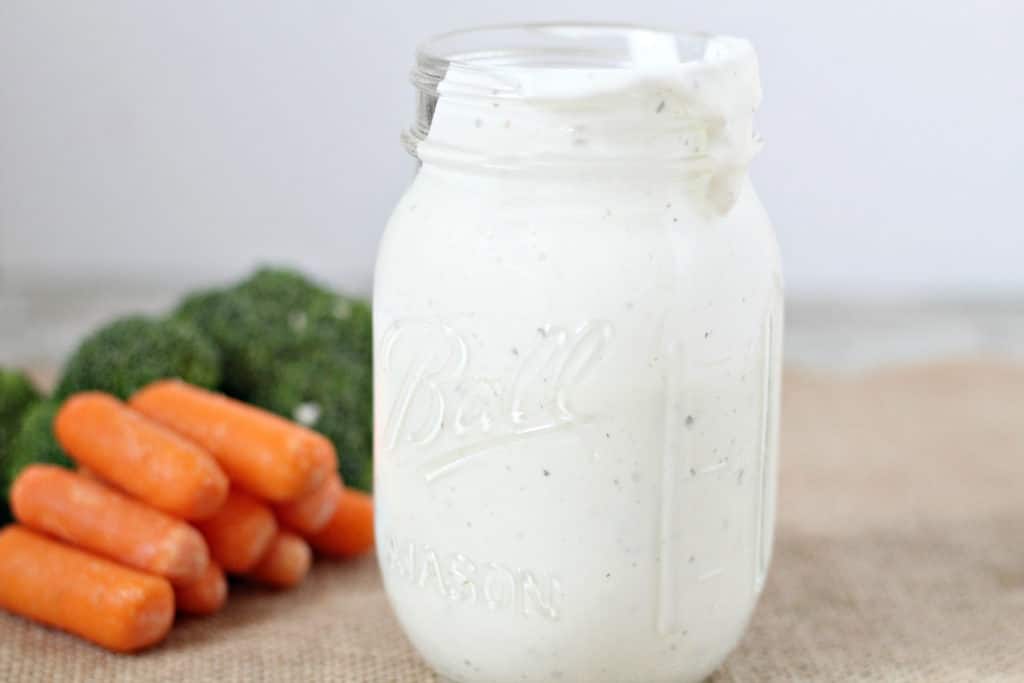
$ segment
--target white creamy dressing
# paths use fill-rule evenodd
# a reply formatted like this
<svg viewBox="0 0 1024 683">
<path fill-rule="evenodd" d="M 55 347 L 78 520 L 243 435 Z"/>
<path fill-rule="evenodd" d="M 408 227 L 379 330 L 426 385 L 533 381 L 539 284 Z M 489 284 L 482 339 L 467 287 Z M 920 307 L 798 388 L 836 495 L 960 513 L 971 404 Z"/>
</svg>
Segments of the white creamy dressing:
<svg viewBox="0 0 1024 683">
<path fill-rule="evenodd" d="M 674 49 L 642 32 L 635 39 L 633 68 L 450 66 L 427 135 L 417 148 L 423 166 L 393 215 L 381 244 L 374 296 L 377 531 L 382 572 L 396 612 L 417 648 L 437 671 L 458 682 L 565 681 L 616 683 L 700 680 L 718 666 L 741 636 L 767 571 L 772 538 L 782 317 L 778 256 L 771 228 L 745 174 L 756 146 L 751 117 L 760 97 L 754 53 L 744 40 L 710 37 L 702 58 L 680 62 Z"/>
<path fill-rule="evenodd" d="M 753 128 L 753 115 L 762 99 L 757 62 L 752 46 L 742 38 L 709 37 L 701 60 L 680 61 L 674 37 L 640 30 L 631 36 L 633 61 L 630 68 L 550 68 L 501 64 L 501 54 L 491 58 L 501 69 L 471 64 L 452 64 L 437 89 L 439 98 L 428 136 L 418 149 L 422 159 L 457 150 L 478 150 L 496 161 L 526 158 L 541 160 L 564 157 L 566 137 L 573 148 L 596 146 L 588 155 L 618 164 L 632 158 L 651 164 L 676 159 L 690 159 L 692 167 L 711 174 L 709 198 L 718 211 L 726 211 L 733 205 L 749 163 L 760 145 Z M 494 96 L 481 101 L 475 93 L 490 93 Z"/>
</svg>

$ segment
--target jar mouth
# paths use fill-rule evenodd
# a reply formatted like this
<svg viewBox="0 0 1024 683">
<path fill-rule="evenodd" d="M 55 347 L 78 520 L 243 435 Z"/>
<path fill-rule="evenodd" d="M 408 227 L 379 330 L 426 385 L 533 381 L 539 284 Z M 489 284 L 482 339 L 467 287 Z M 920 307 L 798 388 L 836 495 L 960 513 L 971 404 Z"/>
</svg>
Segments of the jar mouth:
<svg viewBox="0 0 1024 683">
<path fill-rule="evenodd" d="M 757 61 L 752 45 L 744 39 L 707 33 L 676 31 L 626 24 L 578 23 L 543 23 L 484 27 L 450 32 L 431 38 L 419 46 L 411 81 L 417 87 L 418 106 L 414 124 L 402 134 L 407 150 L 421 161 L 503 169 L 558 168 L 679 168 L 706 179 L 713 187 L 727 186 L 725 203 L 731 202 L 746 167 L 759 145 L 751 123 L 761 97 Z"/>
<path fill-rule="evenodd" d="M 426 85 L 443 77 L 448 68 L 453 65 L 466 69 L 484 69 L 493 73 L 504 68 L 543 70 L 588 69 L 622 70 L 653 66 L 665 66 L 728 58 L 728 51 L 720 48 L 726 43 L 748 43 L 741 39 L 701 32 L 678 31 L 631 24 L 554 22 L 511 25 L 496 25 L 452 31 L 426 39 L 417 49 L 417 65 L 413 80 L 418 85 Z"/>
<path fill-rule="evenodd" d="M 757 61 L 751 44 L 742 38 L 701 32 L 678 31 L 621 23 L 585 23 L 557 22 L 498 25 L 458 30 L 433 36 L 418 46 L 411 81 L 418 91 L 418 107 L 413 126 L 403 132 L 403 143 L 412 156 L 429 132 L 441 91 L 448 99 L 472 100 L 569 101 L 635 73 L 654 79 L 669 73 L 675 78 L 679 70 L 740 70 Z M 585 92 L 574 91 L 576 81 L 565 77 L 573 73 L 581 74 L 578 84 Z"/>
</svg>

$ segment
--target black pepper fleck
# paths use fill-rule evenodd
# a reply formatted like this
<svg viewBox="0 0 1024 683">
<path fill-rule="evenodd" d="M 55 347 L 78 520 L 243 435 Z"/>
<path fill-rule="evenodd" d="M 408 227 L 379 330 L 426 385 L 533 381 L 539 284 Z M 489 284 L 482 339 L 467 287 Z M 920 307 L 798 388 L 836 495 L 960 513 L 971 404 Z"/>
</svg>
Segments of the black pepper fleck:
<svg viewBox="0 0 1024 683">
<path fill-rule="evenodd" d="M 692 415 L 688 415 L 685 419 L 685 425 L 688 427 L 692 427 L 695 421 L 695 419 Z"/>
<path fill-rule="evenodd" d="M 666 104 L 666 103 L 663 99 L 659 104 L 656 109 L 656 113 L 660 113 L 665 110 Z"/>
<path fill-rule="evenodd" d="M 543 476 L 547 477 L 551 475 L 550 474 L 549 470 L 545 469 L 543 471 Z"/>
</svg>

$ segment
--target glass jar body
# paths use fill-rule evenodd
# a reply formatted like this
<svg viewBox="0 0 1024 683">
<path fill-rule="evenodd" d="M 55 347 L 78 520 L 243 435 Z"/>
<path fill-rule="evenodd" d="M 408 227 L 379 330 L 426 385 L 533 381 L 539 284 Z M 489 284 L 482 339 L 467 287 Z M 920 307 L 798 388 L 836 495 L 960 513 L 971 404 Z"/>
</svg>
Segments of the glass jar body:
<svg viewBox="0 0 1024 683">
<path fill-rule="evenodd" d="M 723 215 L 701 205 L 702 182 L 676 170 L 652 168 L 611 173 L 580 170 L 477 169 L 426 162 L 395 210 L 380 246 L 374 294 L 377 543 L 383 578 L 397 616 L 416 647 L 435 671 L 459 683 L 563 680 L 613 683 L 698 681 L 712 672 L 739 641 L 760 592 L 770 557 L 774 516 L 782 317 L 781 274 L 774 233 L 748 180 L 742 180 L 735 205 Z"/>
</svg>

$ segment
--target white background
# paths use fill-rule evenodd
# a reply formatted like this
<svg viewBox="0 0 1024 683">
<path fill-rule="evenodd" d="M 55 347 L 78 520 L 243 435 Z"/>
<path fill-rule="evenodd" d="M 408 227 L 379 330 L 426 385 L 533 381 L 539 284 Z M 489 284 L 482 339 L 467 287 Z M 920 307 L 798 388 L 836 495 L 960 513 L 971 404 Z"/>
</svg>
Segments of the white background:
<svg viewBox="0 0 1024 683">
<path fill-rule="evenodd" d="M 755 182 L 780 234 L 790 294 L 801 298 L 1003 296 L 1024 292 L 1024 217 L 1024 3 L 1017 0 L 861 0 L 857 2 L 588 0 L 364 2 L 186 2 L 0 0 L 0 287 L 27 282 L 162 282 L 178 286 L 237 275 L 258 261 L 294 262 L 352 290 L 369 291 L 375 245 L 390 209 L 414 168 L 397 141 L 412 115 L 413 91 L 406 78 L 418 39 L 454 27 L 505 21 L 565 19 L 620 20 L 743 35 L 754 41 L 760 53 L 765 97 L 758 124 L 767 145 L 753 167 Z"/>
</svg>

